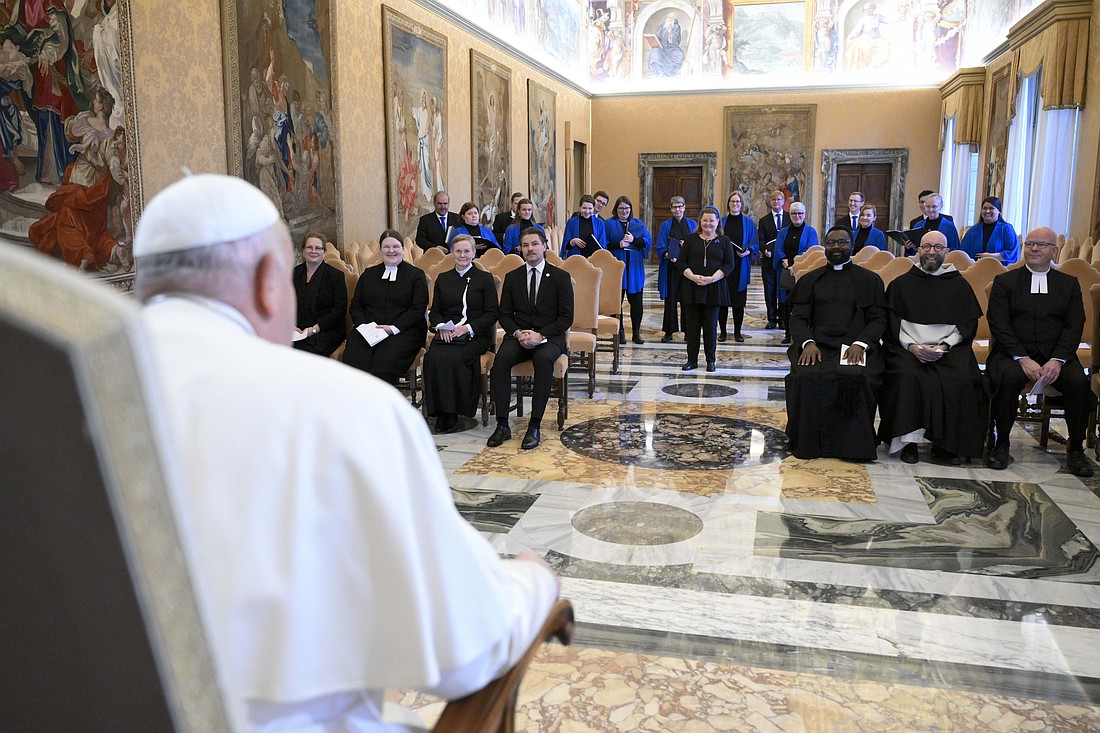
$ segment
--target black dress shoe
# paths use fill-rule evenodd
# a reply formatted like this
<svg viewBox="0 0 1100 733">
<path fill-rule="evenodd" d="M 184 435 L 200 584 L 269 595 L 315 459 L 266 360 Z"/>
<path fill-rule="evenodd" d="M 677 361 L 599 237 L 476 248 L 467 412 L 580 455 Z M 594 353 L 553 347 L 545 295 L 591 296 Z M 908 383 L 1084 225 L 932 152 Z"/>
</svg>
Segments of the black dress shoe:
<svg viewBox="0 0 1100 733">
<path fill-rule="evenodd" d="M 742 343 L 746 341 L 746 337 L 739 333 L 735 333 L 734 340 L 739 343 Z"/>
<path fill-rule="evenodd" d="M 726 333 L 722 333 L 718 335 L 717 340 L 719 342 L 723 342 L 723 343 L 727 341 L 727 335 Z"/>
<path fill-rule="evenodd" d="M 716 363 L 713 361 L 708 361 L 706 367 L 706 372 L 716 372 Z"/>
<path fill-rule="evenodd" d="M 1083 451 L 1071 451 L 1067 453 L 1067 468 L 1070 473 L 1079 477 L 1090 477 L 1094 475 L 1094 470 L 1090 462 L 1085 455 Z"/>
<path fill-rule="evenodd" d="M 512 437 L 510 429 L 507 424 L 498 424 L 496 428 L 487 441 L 486 446 L 492 448 L 497 447 L 501 445 Z"/>
<path fill-rule="evenodd" d="M 792 337 L 789 335 L 785 335 L 781 342 L 781 345 L 788 345 L 792 344 Z"/>
<path fill-rule="evenodd" d="M 689 362 L 684 364 L 681 368 L 682 371 L 687 372 L 695 370 L 698 366 L 697 363 Z"/>
<path fill-rule="evenodd" d="M 661 343 L 671 343 L 673 339 L 674 338 L 670 335 L 666 335 L 661 338 Z"/>
<path fill-rule="evenodd" d="M 960 466 L 963 462 L 961 457 L 955 453 L 937 446 L 932 446 L 930 453 L 933 463 L 946 466 Z"/>
<path fill-rule="evenodd" d="M 777 324 L 773 321 L 769 321 L 766 325 L 766 329 L 775 329 L 777 328 Z"/>
<path fill-rule="evenodd" d="M 902 449 L 899 454 L 900 460 L 908 464 L 915 464 L 919 462 L 919 455 L 917 443 L 907 443 Z"/>
<path fill-rule="evenodd" d="M 529 426 L 521 442 L 521 449 L 526 450 L 530 450 L 538 447 L 540 443 L 540 429 L 537 427 L 531 427 Z"/>
<path fill-rule="evenodd" d="M 1002 446 L 995 446 L 992 450 L 986 462 L 987 467 L 996 470 L 1003 470 L 1007 468 L 1011 459 L 1008 445 Z"/>
<path fill-rule="evenodd" d="M 625 331 L 621 329 L 618 334 L 619 343 L 621 344 L 625 344 L 626 342 Z"/>
<path fill-rule="evenodd" d="M 438 434 L 446 432 L 447 421 L 445 415 L 441 414 L 436 417 L 435 423 L 434 432 Z"/>
<path fill-rule="evenodd" d="M 639 336 L 638 335 L 634 335 L 632 339 L 633 344 L 641 345 L 645 343 L 643 339 Z"/>
</svg>

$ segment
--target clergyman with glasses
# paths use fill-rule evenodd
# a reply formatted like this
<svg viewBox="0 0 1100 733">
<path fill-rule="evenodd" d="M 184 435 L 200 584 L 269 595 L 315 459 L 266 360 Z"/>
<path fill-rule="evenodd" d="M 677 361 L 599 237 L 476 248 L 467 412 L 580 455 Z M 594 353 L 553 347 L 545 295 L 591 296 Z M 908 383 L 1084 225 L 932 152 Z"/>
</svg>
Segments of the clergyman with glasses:
<svg viewBox="0 0 1100 733">
<path fill-rule="evenodd" d="M 972 288 L 953 265 L 945 262 L 948 244 L 946 236 L 936 230 L 924 234 L 918 246 L 918 265 L 892 281 L 885 293 L 889 327 L 882 346 L 886 369 L 880 394 L 880 440 L 888 445 L 888 452 L 911 464 L 920 461 L 919 444 L 931 444 L 927 458 L 942 465 L 958 465 L 968 458 L 982 457 L 986 422 L 981 373 L 971 347 L 982 311 Z"/>
<path fill-rule="evenodd" d="M 1010 435 L 1016 416 L 1019 396 L 1026 385 L 1033 384 L 1032 390 L 1052 387 L 1062 394 L 1068 433 L 1066 451 L 1068 472 L 1078 476 L 1092 476 L 1094 471 L 1083 450 L 1088 417 L 1095 404 L 1088 380 L 1076 355 L 1085 322 L 1083 299 L 1077 278 L 1051 267 L 1058 250 L 1056 233 L 1048 227 L 1038 227 L 1027 234 L 1023 249 L 1024 267 L 1009 270 L 993 279 L 988 309 L 988 319 L 991 335 L 991 352 L 986 364 L 993 390 L 992 409 L 997 439 L 986 464 L 992 469 L 1005 469 L 1011 461 Z"/>
<path fill-rule="evenodd" d="M 792 370 L 785 379 L 788 422 L 786 430 L 794 456 L 801 458 L 829 457 L 859 461 L 875 461 L 878 442 L 874 425 L 877 396 L 883 371 L 880 342 L 887 325 L 883 284 L 878 275 L 851 262 L 852 234 L 846 227 L 833 226 L 824 237 L 826 264 L 801 276 L 789 296 L 792 343 L 788 350 Z"/>
</svg>

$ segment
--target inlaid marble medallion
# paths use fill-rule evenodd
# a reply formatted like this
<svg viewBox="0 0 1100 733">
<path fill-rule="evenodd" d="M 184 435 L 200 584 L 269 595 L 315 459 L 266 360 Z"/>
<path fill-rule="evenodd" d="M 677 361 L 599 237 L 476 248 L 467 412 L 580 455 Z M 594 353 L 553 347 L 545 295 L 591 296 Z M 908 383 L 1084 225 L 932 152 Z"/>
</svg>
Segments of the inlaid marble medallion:
<svg viewBox="0 0 1100 733">
<path fill-rule="evenodd" d="M 574 425 L 563 431 L 561 441 L 568 449 L 595 459 L 661 470 L 706 470 L 729 469 L 744 465 L 757 465 L 785 458 L 788 454 L 786 435 L 779 430 L 745 420 L 722 417 L 663 412 L 654 414 L 633 414 L 592 420 Z"/>
<path fill-rule="evenodd" d="M 611 543 L 631 545 L 661 545 L 687 540 L 699 534 L 703 528 L 703 521 L 695 514 L 685 509 L 665 504 L 640 501 L 618 501 L 593 505 L 577 511 L 571 519 L 572 526 L 579 532 L 589 537 Z"/>
<path fill-rule="evenodd" d="M 732 397 L 738 393 L 737 389 L 726 385 L 703 382 L 680 382 L 667 385 L 660 391 L 673 396 L 701 399 L 712 399 Z"/>
</svg>

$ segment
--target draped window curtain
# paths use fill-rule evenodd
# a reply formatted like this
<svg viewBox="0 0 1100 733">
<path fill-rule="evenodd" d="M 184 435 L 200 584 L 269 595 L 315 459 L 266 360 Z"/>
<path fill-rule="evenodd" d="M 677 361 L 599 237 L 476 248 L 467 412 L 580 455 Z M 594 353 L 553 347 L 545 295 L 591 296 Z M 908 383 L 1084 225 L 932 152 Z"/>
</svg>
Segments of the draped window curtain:
<svg viewBox="0 0 1100 733">
<path fill-rule="evenodd" d="M 940 185 L 939 191 L 944 200 L 944 211 L 955 216 L 957 226 L 969 226 L 972 210 L 972 205 L 977 186 L 976 173 L 973 164 L 977 146 L 969 144 L 952 144 L 955 136 L 956 117 L 945 120 Z"/>
<path fill-rule="evenodd" d="M 1040 92 L 1040 72 L 1022 79 L 1016 103 L 1016 115 L 1010 127 L 1003 215 L 1022 236 L 1037 226 L 1047 226 L 1062 234 L 1069 234 L 1074 188 L 1069 184 L 1075 166 L 1078 138 L 1079 110 L 1075 108 L 1043 110 Z"/>
</svg>

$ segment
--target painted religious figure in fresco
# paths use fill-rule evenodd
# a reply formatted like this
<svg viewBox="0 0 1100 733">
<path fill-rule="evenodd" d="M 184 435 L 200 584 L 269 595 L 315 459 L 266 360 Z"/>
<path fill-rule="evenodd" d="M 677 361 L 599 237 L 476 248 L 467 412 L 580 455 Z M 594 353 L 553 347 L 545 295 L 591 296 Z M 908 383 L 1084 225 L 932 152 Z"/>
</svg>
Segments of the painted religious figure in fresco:
<svg viewBox="0 0 1100 733">
<path fill-rule="evenodd" d="M 648 60 L 648 67 L 651 75 L 667 77 L 677 76 L 680 72 L 685 60 L 685 54 L 681 46 L 682 35 L 680 23 L 673 13 L 669 13 L 661 25 L 652 36 L 646 36 L 651 45 Z"/>
</svg>

